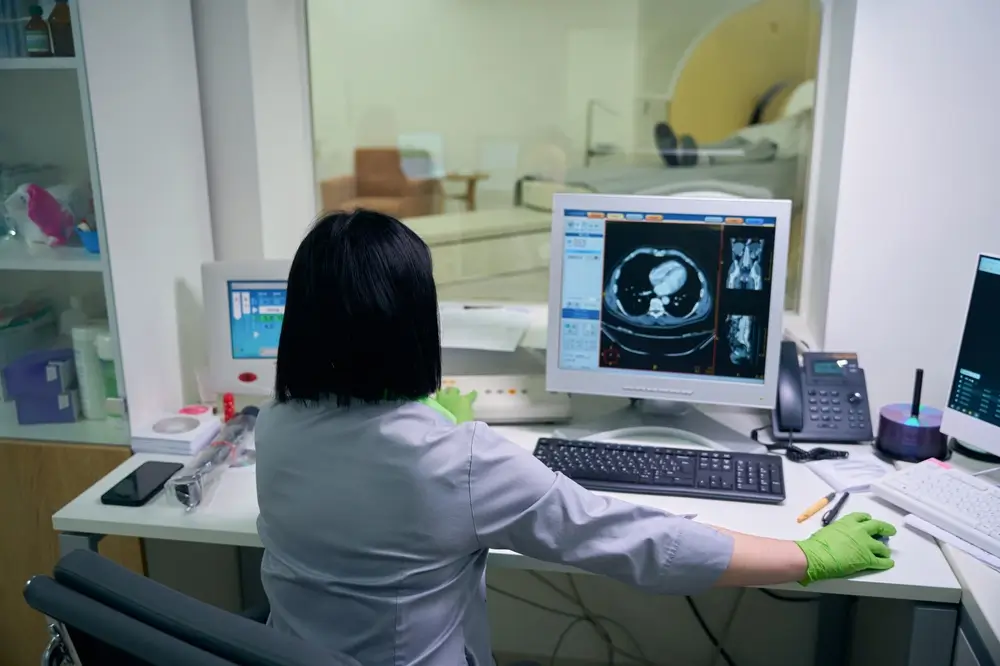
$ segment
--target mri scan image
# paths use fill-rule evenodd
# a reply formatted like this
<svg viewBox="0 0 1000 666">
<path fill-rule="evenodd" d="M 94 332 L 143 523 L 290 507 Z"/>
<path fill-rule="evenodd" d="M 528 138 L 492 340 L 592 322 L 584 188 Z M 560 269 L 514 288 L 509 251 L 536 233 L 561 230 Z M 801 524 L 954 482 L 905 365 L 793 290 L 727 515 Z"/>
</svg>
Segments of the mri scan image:
<svg viewBox="0 0 1000 666">
<path fill-rule="evenodd" d="M 747 238 L 732 238 L 730 241 L 731 257 L 726 279 L 726 288 L 733 290 L 744 290 L 759 291 L 763 289 L 763 270 L 762 265 L 764 245 L 764 240 Z"/>
<path fill-rule="evenodd" d="M 605 336 L 626 350 L 638 355 L 675 357 L 689 355 L 708 346 L 714 339 L 714 322 L 710 317 L 713 311 L 713 293 L 705 272 L 682 250 L 670 248 L 640 247 L 632 251 L 615 265 L 608 275 L 604 291 L 602 329 Z"/>
<path fill-rule="evenodd" d="M 745 315 L 731 315 L 726 316 L 727 337 L 730 353 L 730 360 L 733 365 L 739 366 L 753 363 L 758 351 L 756 341 L 757 337 L 755 317 Z"/>
</svg>

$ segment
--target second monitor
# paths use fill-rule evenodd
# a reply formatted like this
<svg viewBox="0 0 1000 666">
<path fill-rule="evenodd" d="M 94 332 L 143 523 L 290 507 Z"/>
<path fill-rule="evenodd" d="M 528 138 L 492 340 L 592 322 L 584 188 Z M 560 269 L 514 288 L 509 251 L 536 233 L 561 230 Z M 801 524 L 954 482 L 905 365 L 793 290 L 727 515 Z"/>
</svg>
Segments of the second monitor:
<svg viewBox="0 0 1000 666">
<path fill-rule="evenodd" d="M 790 201 L 566 194 L 554 197 L 547 358 L 547 389 L 555 391 L 686 402 L 771 408 L 776 395 L 791 210 Z"/>
</svg>

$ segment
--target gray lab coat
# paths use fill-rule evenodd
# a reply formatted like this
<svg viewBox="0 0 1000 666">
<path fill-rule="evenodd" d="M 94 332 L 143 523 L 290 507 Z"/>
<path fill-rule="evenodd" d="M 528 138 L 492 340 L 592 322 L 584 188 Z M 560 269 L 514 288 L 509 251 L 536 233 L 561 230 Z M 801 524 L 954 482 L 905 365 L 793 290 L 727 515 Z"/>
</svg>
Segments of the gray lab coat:
<svg viewBox="0 0 1000 666">
<path fill-rule="evenodd" d="M 257 488 L 260 510 L 258 529 L 265 548 L 261 574 L 271 606 L 271 626 L 337 652 L 347 653 L 367 666 L 491 664 L 484 580 L 488 549 L 510 549 L 540 560 L 571 565 L 616 579 L 654 593 L 675 594 L 697 593 L 710 587 L 730 563 L 733 538 L 697 522 L 591 493 L 540 463 L 531 454 L 479 422 L 454 425 L 432 408 L 420 403 L 395 403 L 339 409 L 332 405 L 271 404 L 262 409 L 257 425 Z"/>
</svg>

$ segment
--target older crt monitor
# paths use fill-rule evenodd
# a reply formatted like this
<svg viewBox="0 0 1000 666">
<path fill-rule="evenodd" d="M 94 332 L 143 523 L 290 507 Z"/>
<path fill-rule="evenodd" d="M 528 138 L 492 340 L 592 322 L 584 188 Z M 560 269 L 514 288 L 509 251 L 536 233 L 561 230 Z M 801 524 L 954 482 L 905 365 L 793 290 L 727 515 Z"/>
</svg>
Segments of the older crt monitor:
<svg viewBox="0 0 1000 666">
<path fill-rule="evenodd" d="M 566 194 L 554 196 L 553 214 L 547 366 L 547 388 L 554 391 L 767 408 L 775 405 L 791 211 L 790 201 Z"/>
<path fill-rule="evenodd" d="M 943 416 L 942 431 L 969 446 L 1000 457 L 1000 355 L 997 351 L 996 334 L 998 307 L 1000 303 L 1000 256 L 979 255 L 970 301 L 958 354 L 956 366 L 947 406 Z"/>
<path fill-rule="evenodd" d="M 202 274 L 206 319 L 208 326 L 211 391 L 249 395 L 267 395 L 273 390 L 278 343 L 284 311 L 290 261 L 236 261 L 203 264 Z"/>
</svg>

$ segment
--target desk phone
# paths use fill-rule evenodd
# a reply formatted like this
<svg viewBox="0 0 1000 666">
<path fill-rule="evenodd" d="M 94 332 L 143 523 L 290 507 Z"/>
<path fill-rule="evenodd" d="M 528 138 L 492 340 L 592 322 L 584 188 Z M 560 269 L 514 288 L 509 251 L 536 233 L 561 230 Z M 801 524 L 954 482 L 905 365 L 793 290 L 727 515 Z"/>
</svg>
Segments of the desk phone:
<svg viewBox="0 0 1000 666">
<path fill-rule="evenodd" d="M 800 364 L 795 342 L 784 341 L 781 348 L 777 401 L 772 417 L 772 431 L 776 441 L 787 440 L 790 434 L 794 441 L 805 443 L 856 443 L 872 441 L 873 435 L 864 371 L 859 367 L 857 355 L 852 353 L 804 352 Z"/>
</svg>

